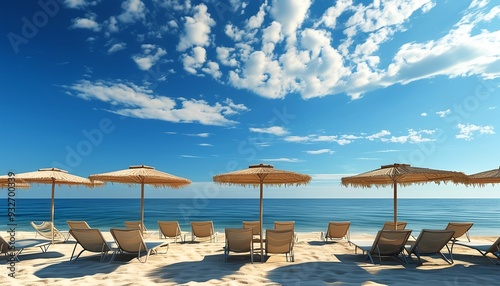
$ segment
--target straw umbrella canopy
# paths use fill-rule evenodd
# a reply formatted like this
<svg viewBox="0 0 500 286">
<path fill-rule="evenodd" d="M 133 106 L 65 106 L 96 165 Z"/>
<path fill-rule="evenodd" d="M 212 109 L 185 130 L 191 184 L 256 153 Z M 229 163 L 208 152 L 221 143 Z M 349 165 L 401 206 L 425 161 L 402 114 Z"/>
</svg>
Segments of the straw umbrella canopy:
<svg viewBox="0 0 500 286">
<path fill-rule="evenodd" d="M 469 174 L 470 183 L 474 185 L 484 186 L 487 184 L 493 184 L 500 183 L 500 166 L 498 169 L 494 169 L 477 173 L 470 175 Z"/>
<path fill-rule="evenodd" d="M 260 187 L 260 216 L 259 220 L 260 228 L 260 237 L 261 259 L 263 261 L 263 239 L 262 234 L 263 212 L 263 185 L 278 186 L 293 186 L 305 185 L 310 182 L 311 178 L 309 175 L 302 174 L 294 172 L 275 169 L 272 165 L 258 164 L 260 165 L 252 165 L 247 169 L 240 170 L 223 174 L 220 174 L 213 177 L 213 181 L 219 184 L 249 186 Z"/>
<path fill-rule="evenodd" d="M 54 240 L 54 218 L 55 206 L 54 202 L 55 194 L 55 185 L 78 186 L 82 185 L 88 187 L 93 187 L 99 184 L 99 182 L 91 182 L 89 179 L 70 174 L 67 171 L 56 168 L 43 168 L 36 171 L 16 174 L 15 179 L 21 181 L 21 187 L 26 183 L 49 184 L 52 186 L 51 197 L 51 203 L 52 241 L 53 244 Z M 0 176 L 0 184 L 4 184 L 9 182 L 9 176 Z M 18 183 L 16 182 L 16 188 Z"/>
<path fill-rule="evenodd" d="M 408 186 L 414 184 L 421 184 L 429 182 L 439 183 L 452 181 L 454 183 L 468 183 L 468 178 L 464 173 L 460 172 L 449 171 L 417 167 L 413 167 L 408 164 L 394 164 L 381 166 L 381 168 L 353 176 L 340 178 L 342 185 L 356 187 L 368 188 L 374 186 L 393 186 L 394 224 L 397 229 L 397 189 L 398 185 L 403 186 Z"/>
<path fill-rule="evenodd" d="M 141 184 L 140 220 L 140 224 L 144 227 L 144 185 L 149 185 L 156 188 L 164 187 L 179 188 L 189 185 L 191 181 L 185 178 L 176 176 L 156 170 L 154 167 L 142 165 L 138 165 L 136 166 L 131 166 L 127 169 L 99 174 L 89 175 L 89 180 L 93 181 L 97 180 L 105 182 L 111 182 L 122 183 L 130 185 Z"/>
</svg>

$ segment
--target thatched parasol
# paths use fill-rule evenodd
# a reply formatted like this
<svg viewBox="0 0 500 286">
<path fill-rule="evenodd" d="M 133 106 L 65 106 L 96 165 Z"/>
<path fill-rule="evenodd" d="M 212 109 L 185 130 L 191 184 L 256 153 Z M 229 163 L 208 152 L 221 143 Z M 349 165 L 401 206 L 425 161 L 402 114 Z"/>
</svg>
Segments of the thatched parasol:
<svg viewBox="0 0 500 286">
<path fill-rule="evenodd" d="M 408 164 L 395 164 L 382 166 L 381 168 L 353 176 L 341 178 L 342 185 L 356 187 L 368 188 L 374 186 L 393 186 L 394 190 L 394 224 L 397 228 L 397 185 L 406 186 L 414 184 L 421 184 L 429 182 L 434 182 L 438 184 L 442 182 L 446 183 L 450 181 L 454 183 L 468 183 L 468 178 L 464 173 L 459 172 L 431 169 L 427 168 L 413 167 Z"/>
<path fill-rule="evenodd" d="M 494 169 L 477 173 L 475 174 L 469 175 L 471 185 L 475 185 L 484 186 L 487 184 L 493 184 L 500 183 L 500 166 L 498 169 Z"/>
<path fill-rule="evenodd" d="M 251 186 L 255 187 L 260 186 L 260 236 L 261 262 L 263 259 L 263 239 L 262 234 L 263 212 L 263 185 L 279 186 L 306 185 L 312 178 L 308 175 L 302 174 L 294 172 L 275 169 L 272 165 L 258 164 L 260 165 L 252 165 L 247 169 L 217 175 L 213 177 L 213 181 L 220 184 L 233 185 Z"/>
<path fill-rule="evenodd" d="M 93 182 L 86 178 L 85 178 L 70 174 L 67 171 L 55 168 L 43 168 L 36 171 L 23 173 L 15 174 L 16 186 L 19 181 L 22 183 L 27 183 L 48 184 L 52 185 L 51 206 L 51 220 L 53 228 L 54 226 L 54 216 L 55 208 L 54 204 L 55 192 L 55 185 L 62 186 L 60 185 L 74 186 L 78 186 L 82 185 L 88 187 L 93 187 L 96 185 L 102 184 L 102 182 Z M 7 176 L 0 176 L 0 183 L 4 183 L 10 178 Z M 52 228 L 52 244 L 54 241 L 54 233 Z"/>
<path fill-rule="evenodd" d="M 164 187 L 179 188 L 189 185 L 191 181 L 187 179 L 159 171 L 153 167 L 142 165 L 131 166 L 127 169 L 105 173 L 90 175 L 89 179 L 93 181 L 97 180 L 105 182 L 113 182 L 122 183 L 130 185 L 141 184 L 141 200 L 140 221 L 143 228 L 144 226 L 144 185 L 150 185 L 156 188 Z"/>
</svg>

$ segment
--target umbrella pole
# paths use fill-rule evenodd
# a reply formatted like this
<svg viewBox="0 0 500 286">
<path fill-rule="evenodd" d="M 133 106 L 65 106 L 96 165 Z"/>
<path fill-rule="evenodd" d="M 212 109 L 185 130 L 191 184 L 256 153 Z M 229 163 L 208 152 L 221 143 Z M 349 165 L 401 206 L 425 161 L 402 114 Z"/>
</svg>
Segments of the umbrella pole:
<svg viewBox="0 0 500 286">
<path fill-rule="evenodd" d="M 260 242 L 261 258 L 261 262 L 263 262 L 263 235 L 262 231 L 263 217 L 263 184 L 261 181 L 260 186 L 260 225 Z"/>
<path fill-rule="evenodd" d="M 145 228 L 144 223 L 144 181 L 141 185 L 141 202 L 140 209 L 141 207 L 140 213 L 140 217 L 141 231 L 142 233 Z"/>
<path fill-rule="evenodd" d="M 54 215 L 55 209 L 54 205 L 55 189 L 55 179 L 52 179 L 52 191 L 51 208 L 51 224 L 52 222 L 51 230 L 51 236 L 52 240 L 51 243 L 54 244 Z"/>
<path fill-rule="evenodd" d="M 398 183 L 394 182 L 394 196 L 393 194 L 394 200 L 393 204 L 394 214 L 394 229 L 397 230 L 397 184 Z"/>
</svg>

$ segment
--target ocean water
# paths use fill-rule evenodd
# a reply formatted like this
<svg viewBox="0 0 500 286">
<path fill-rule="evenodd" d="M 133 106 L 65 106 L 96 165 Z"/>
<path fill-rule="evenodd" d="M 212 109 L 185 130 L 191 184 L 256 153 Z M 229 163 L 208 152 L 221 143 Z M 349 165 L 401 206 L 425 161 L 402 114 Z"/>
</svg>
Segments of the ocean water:
<svg viewBox="0 0 500 286">
<path fill-rule="evenodd" d="M 273 221 L 295 221 L 296 232 L 314 232 L 325 231 L 329 221 L 351 221 L 351 233 L 375 233 L 386 221 L 393 221 L 393 199 L 264 199 L 264 228 L 273 228 Z M 398 220 L 408 222 L 407 228 L 419 231 L 424 228 L 437 229 L 445 228 L 449 221 L 470 221 L 475 223 L 470 231 L 470 235 L 500 235 L 500 199 L 399 199 L 398 204 Z M 153 230 L 157 229 L 157 220 L 178 220 L 183 231 L 190 231 L 190 221 L 212 220 L 218 232 L 230 227 L 240 227 L 243 220 L 259 220 L 259 199 L 199 199 L 145 199 L 145 224 L 148 229 Z M 68 230 L 66 220 L 86 220 L 90 226 L 106 230 L 112 227 L 122 227 L 125 220 L 140 220 L 140 199 L 55 199 L 55 226 L 61 230 Z M 14 220 L 16 229 L 22 231 L 33 231 L 29 221 L 50 221 L 50 199 L 17 199 Z M 1 223 L 5 231 L 9 229 L 9 217 L 7 211 L 7 198 L 4 203 L 0 204 Z"/>
</svg>

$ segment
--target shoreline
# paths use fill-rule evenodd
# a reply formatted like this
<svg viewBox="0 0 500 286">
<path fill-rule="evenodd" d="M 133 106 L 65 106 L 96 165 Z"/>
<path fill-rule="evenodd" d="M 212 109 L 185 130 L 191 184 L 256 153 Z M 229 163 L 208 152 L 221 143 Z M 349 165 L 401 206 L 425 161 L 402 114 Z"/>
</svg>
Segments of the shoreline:
<svg viewBox="0 0 500 286">
<path fill-rule="evenodd" d="M 223 263 L 223 249 L 224 243 L 221 234 L 218 242 L 180 243 L 175 244 L 170 240 L 168 251 L 160 250 L 158 254 L 150 256 L 146 263 L 140 263 L 134 255 L 119 254 L 115 262 L 109 263 L 109 255 L 104 263 L 99 262 L 99 254 L 84 252 L 77 261 L 69 261 L 74 244 L 70 242 L 54 244 L 44 254 L 38 248 L 26 249 L 20 256 L 21 261 L 16 263 L 16 278 L 8 278 L 7 261 L 2 259 L 4 266 L 0 272 L 6 284 L 15 285 L 23 284 L 28 285 L 132 285 L 140 281 L 141 285 L 151 285 L 159 283 L 163 285 L 330 285 L 474 285 L 480 284 L 492 285 L 498 282 L 498 270 L 500 266 L 492 263 L 473 249 L 455 246 L 453 254 L 456 263 L 449 265 L 437 255 L 423 256 L 424 263 L 421 267 L 414 264 L 405 264 L 395 258 L 382 258 L 382 263 L 371 264 L 363 255 L 354 251 L 354 247 L 344 240 L 339 242 L 326 242 L 319 240 L 319 232 L 298 232 L 298 242 L 294 245 L 295 262 L 285 262 L 285 256 L 280 254 L 271 255 L 262 264 L 257 254 L 253 265 L 248 254 L 231 254 L 227 262 Z M 490 236 L 471 236 L 472 241 L 481 240 L 494 241 L 498 237 Z M 34 238 L 34 232 L 19 232 L 16 239 Z M 351 234 L 351 238 L 373 239 L 374 234 Z M 103 231 L 105 238 L 110 239 L 110 232 Z M 500 262 L 490 254 L 493 260 Z M 148 240 L 158 240 L 154 237 Z"/>
</svg>

